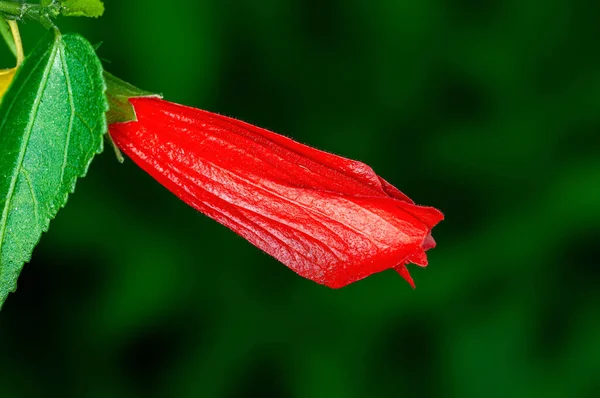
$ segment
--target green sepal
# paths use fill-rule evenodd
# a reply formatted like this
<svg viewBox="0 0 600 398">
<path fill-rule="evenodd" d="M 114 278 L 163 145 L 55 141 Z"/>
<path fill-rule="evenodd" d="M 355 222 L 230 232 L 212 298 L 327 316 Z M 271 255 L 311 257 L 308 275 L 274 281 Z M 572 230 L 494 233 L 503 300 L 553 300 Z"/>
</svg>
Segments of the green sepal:
<svg viewBox="0 0 600 398">
<path fill-rule="evenodd" d="M 128 99 L 138 97 L 152 97 L 163 98 L 160 94 L 153 93 L 142 90 L 124 81 L 105 71 L 104 76 L 107 87 L 106 94 L 109 104 L 109 110 L 107 113 L 107 119 L 109 124 L 123 122 L 133 121 L 137 120 L 133 106 L 130 103 Z"/>
</svg>

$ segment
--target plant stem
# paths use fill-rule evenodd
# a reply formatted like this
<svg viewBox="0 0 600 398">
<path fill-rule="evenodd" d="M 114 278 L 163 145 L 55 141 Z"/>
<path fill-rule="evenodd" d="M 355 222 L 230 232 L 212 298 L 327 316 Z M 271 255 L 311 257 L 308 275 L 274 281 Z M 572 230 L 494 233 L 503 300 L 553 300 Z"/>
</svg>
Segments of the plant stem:
<svg viewBox="0 0 600 398">
<path fill-rule="evenodd" d="M 4 0 L 0 0 L 0 13 L 5 15 L 6 19 L 19 20 L 24 18 L 38 21 L 47 28 L 53 27 L 54 26 L 50 18 L 56 18 L 61 12 L 61 4 L 53 0 L 49 5 L 43 6 L 41 4 L 31 3 L 23 3 L 15 1 Z"/>
<path fill-rule="evenodd" d="M 17 68 L 21 65 L 24 60 L 24 54 L 22 42 L 17 22 L 14 20 L 9 20 L 8 23 L 11 29 L 15 45 L 16 50 Z"/>
</svg>

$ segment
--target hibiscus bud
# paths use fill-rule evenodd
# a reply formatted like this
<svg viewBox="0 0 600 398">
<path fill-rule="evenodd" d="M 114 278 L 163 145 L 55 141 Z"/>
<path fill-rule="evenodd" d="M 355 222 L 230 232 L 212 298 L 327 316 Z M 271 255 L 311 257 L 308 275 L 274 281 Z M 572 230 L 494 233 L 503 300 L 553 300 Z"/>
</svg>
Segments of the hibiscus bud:
<svg viewBox="0 0 600 398">
<path fill-rule="evenodd" d="M 392 268 L 414 286 L 405 264 L 410 262 L 427 266 L 425 251 L 435 246 L 430 230 L 444 217 L 437 209 L 415 205 L 410 199 L 380 177 L 367 165 L 308 147 L 283 136 L 228 117 L 164 101 L 159 98 L 141 97 L 129 99 L 137 119 L 110 125 L 110 134 L 117 146 L 137 164 L 186 203 L 234 231 L 302 276 L 333 288 L 339 288 L 377 272 Z"/>
</svg>

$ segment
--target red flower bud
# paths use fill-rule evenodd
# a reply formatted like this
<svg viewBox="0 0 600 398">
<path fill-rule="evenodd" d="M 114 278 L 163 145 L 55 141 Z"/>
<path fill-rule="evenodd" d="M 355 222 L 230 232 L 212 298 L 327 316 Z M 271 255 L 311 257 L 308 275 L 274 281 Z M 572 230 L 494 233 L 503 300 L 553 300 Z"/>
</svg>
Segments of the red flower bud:
<svg viewBox="0 0 600 398">
<path fill-rule="evenodd" d="M 130 98 L 138 120 L 110 125 L 110 135 L 120 149 L 157 180 L 186 203 L 234 231 L 302 276 L 333 288 L 338 288 L 392 267 L 414 287 L 413 282 L 405 265 L 409 262 L 427 266 L 425 251 L 436 245 L 429 231 L 444 217 L 437 209 L 416 205 L 397 189 L 378 176 L 367 165 L 308 147 L 285 137 L 234 119 L 204 111 L 167 102 L 157 98 Z"/>
</svg>

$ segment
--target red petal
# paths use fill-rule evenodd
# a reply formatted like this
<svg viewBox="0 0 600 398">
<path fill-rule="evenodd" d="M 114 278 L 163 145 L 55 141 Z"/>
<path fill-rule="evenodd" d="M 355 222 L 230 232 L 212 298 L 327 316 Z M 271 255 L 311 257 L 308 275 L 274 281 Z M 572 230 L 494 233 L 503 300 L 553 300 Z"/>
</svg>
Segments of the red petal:
<svg viewBox="0 0 600 398">
<path fill-rule="evenodd" d="M 140 166 L 185 202 L 239 234 L 304 277 L 331 287 L 341 287 L 374 273 L 403 264 L 401 275 L 410 278 L 403 263 L 414 260 L 426 264 L 424 257 L 425 242 L 428 246 L 431 228 L 444 217 L 434 208 L 417 206 L 398 190 L 376 175 L 372 169 L 364 164 L 311 148 L 274 133 L 230 118 L 152 98 L 131 99 L 139 121 L 110 125 L 110 133 L 117 145 Z"/>
<path fill-rule="evenodd" d="M 379 178 L 379 179 L 382 185 L 383 190 L 385 191 L 388 196 L 395 198 L 399 200 L 404 201 L 411 203 L 415 203 L 414 202 L 395 187 L 387 182 L 387 181 L 380 177 Z"/>
<path fill-rule="evenodd" d="M 425 251 L 418 251 L 409 257 L 408 260 L 410 262 L 418 265 L 422 267 L 426 267 L 428 264 L 428 260 Z"/>
</svg>

